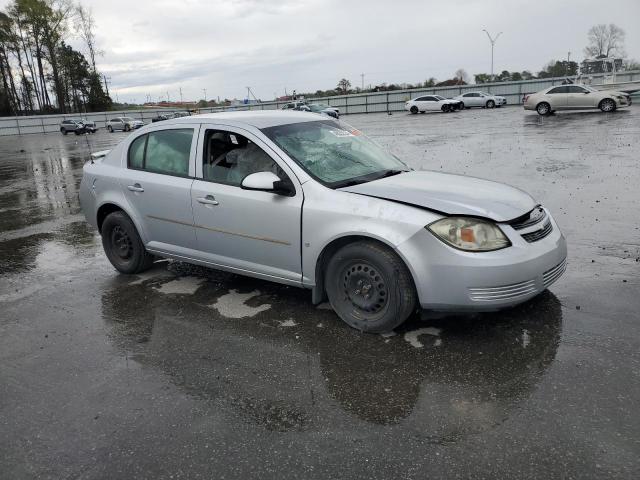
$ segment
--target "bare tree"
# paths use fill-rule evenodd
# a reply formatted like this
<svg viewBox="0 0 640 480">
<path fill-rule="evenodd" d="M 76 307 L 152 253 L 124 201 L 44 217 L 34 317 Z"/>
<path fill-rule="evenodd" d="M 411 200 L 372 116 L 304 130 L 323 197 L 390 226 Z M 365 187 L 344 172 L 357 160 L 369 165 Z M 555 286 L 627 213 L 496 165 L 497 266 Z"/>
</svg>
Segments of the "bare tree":
<svg viewBox="0 0 640 480">
<path fill-rule="evenodd" d="M 584 52 L 587 57 L 600 58 L 614 56 L 624 58 L 626 54 L 624 48 L 625 33 L 623 29 L 614 24 L 599 24 L 592 26 L 588 32 L 588 39 L 589 45 L 585 48 Z"/>
<path fill-rule="evenodd" d="M 95 74 L 96 71 L 96 56 L 102 55 L 102 52 L 96 49 L 95 28 L 95 21 L 90 8 L 88 9 L 79 4 L 76 10 L 77 15 L 75 25 L 75 29 L 76 31 L 85 43 L 88 51 L 90 64 Z"/>
<path fill-rule="evenodd" d="M 457 79 L 459 84 L 465 84 L 469 82 L 469 76 L 467 72 L 465 70 L 461 68 L 456 71 L 454 75 L 456 79 Z"/>
<path fill-rule="evenodd" d="M 337 89 L 341 91 L 345 94 L 347 94 L 349 89 L 351 85 L 350 81 L 344 78 L 343 78 L 338 82 L 337 87 Z"/>
</svg>

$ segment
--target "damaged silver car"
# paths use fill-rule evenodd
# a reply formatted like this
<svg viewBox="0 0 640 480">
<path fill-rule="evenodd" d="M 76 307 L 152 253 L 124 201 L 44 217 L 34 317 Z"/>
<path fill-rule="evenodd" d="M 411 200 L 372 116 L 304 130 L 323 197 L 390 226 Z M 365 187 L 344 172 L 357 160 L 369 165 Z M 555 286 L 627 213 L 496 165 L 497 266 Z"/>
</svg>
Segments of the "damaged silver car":
<svg viewBox="0 0 640 480">
<path fill-rule="evenodd" d="M 81 204 L 88 221 L 99 230 L 107 257 L 118 271 L 132 275 L 148 269 L 157 257 L 166 257 L 312 290 L 312 303 L 328 301 L 341 319 L 354 328 L 369 332 L 388 332 L 402 323 L 419 308 L 442 312 L 493 310 L 522 303 L 543 291 L 564 273 L 567 252 L 565 240 L 551 213 L 528 194 L 516 188 L 482 179 L 427 171 L 414 171 L 353 127 L 322 115 L 291 111 L 219 113 L 167 120 L 138 129 L 111 151 L 98 154 L 85 166 L 80 192 Z"/>
</svg>

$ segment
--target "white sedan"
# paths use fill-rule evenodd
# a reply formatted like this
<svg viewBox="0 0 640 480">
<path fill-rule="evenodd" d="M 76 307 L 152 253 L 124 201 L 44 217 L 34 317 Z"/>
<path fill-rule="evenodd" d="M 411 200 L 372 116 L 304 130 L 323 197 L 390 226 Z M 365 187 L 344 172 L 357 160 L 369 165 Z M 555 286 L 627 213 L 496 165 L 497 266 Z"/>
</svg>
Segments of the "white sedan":
<svg viewBox="0 0 640 480">
<path fill-rule="evenodd" d="M 437 111 L 448 112 L 456 110 L 459 108 L 459 102 L 455 100 L 446 99 L 443 97 L 436 95 L 426 95 L 428 96 L 423 96 L 407 101 L 405 105 L 404 109 L 412 113 L 412 114 L 423 113 L 426 111 Z"/>
<path fill-rule="evenodd" d="M 506 97 L 494 95 L 479 91 L 475 92 L 468 92 L 454 97 L 453 99 L 462 103 L 462 108 L 480 107 L 485 108 L 490 108 L 499 107 L 507 104 Z"/>
<path fill-rule="evenodd" d="M 630 106 L 632 102 L 629 94 L 613 90 L 596 90 L 589 86 L 571 84 L 573 85 L 563 85 L 551 87 L 536 93 L 524 96 L 524 110 L 536 110 L 539 115 L 547 115 L 552 113 L 557 110 L 570 110 L 599 109 L 604 112 L 611 112 L 618 108 L 622 108 Z"/>
</svg>

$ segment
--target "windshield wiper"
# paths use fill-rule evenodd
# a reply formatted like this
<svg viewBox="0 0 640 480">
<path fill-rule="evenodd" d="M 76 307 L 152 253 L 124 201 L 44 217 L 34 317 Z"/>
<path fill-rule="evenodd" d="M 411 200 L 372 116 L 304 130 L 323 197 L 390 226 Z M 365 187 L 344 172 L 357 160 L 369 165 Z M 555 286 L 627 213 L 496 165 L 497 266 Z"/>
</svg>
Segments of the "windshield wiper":
<svg viewBox="0 0 640 480">
<path fill-rule="evenodd" d="M 342 188 L 356 185 L 373 181 L 392 176 L 409 171 L 409 170 L 394 169 L 390 169 L 374 174 L 369 174 L 364 176 L 358 177 L 343 181 L 333 185 L 332 188 Z"/>
<path fill-rule="evenodd" d="M 376 180 L 388 177 L 407 172 L 409 170 L 394 169 L 390 169 L 382 172 L 374 178 L 373 177 L 370 181 Z"/>
</svg>

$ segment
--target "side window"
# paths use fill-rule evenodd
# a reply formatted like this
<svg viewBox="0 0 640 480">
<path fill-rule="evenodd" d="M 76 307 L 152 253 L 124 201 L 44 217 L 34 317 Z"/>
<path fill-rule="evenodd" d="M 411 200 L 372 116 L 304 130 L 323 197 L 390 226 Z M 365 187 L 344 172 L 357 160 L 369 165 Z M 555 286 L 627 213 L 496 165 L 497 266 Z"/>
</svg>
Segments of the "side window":
<svg viewBox="0 0 640 480">
<path fill-rule="evenodd" d="M 435 98 L 431 96 L 426 96 L 428 97 L 424 97 L 425 101 L 429 101 L 432 102 L 437 100 Z"/>
<path fill-rule="evenodd" d="M 208 181 L 239 187 L 242 181 L 247 175 L 258 172 L 268 171 L 272 172 L 285 181 L 290 181 L 285 173 L 271 157 L 259 147 L 244 136 L 231 132 L 216 130 L 207 130 L 204 141 L 203 178 Z"/>
<path fill-rule="evenodd" d="M 425 101 L 425 98 L 427 97 L 417 97 L 419 98 L 415 98 L 414 101 Z"/>
<path fill-rule="evenodd" d="M 193 129 L 176 129 L 174 130 L 163 130 L 149 133 L 144 156 L 144 169 L 151 172 L 182 176 L 187 176 L 189 171 L 189 163 L 191 147 L 193 135 Z"/>
<path fill-rule="evenodd" d="M 587 90 L 581 87 L 573 85 L 570 85 L 565 87 L 567 91 L 567 93 L 585 93 Z"/>
<path fill-rule="evenodd" d="M 560 87 L 556 87 L 547 92 L 547 94 L 554 94 L 567 93 L 567 88 L 564 86 L 558 86 Z"/>
<path fill-rule="evenodd" d="M 128 157 L 128 167 L 134 169 L 144 169 L 144 152 L 146 144 L 147 139 L 148 135 L 142 135 L 133 141 L 129 148 Z"/>
</svg>

